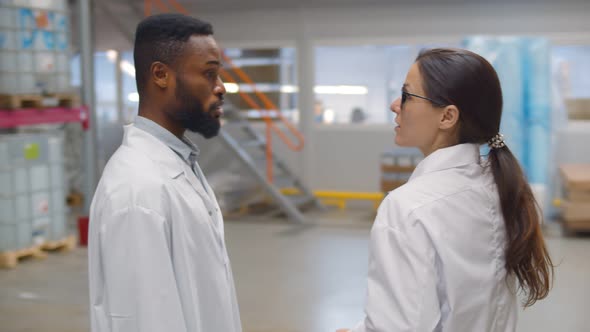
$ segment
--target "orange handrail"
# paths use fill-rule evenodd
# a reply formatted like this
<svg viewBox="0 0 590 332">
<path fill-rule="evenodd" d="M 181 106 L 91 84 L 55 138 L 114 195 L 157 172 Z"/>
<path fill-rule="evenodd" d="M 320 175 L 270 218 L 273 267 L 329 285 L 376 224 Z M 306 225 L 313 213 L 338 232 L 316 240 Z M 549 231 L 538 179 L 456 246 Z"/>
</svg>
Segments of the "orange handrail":
<svg viewBox="0 0 590 332">
<path fill-rule="evenodd" d="M 255 84 L 247 74 L 240 68 L 236 66 L 233 62 L 226 54 L 222 52 L 222 58 L 243 82 L 252 85 L 255 95 L 261 100 L 264 105 L 264 109 L 248 95 L 242 91 L 238 91 L 239 95 L 243 98 L 250 107 L 261 112 L 263 118 L 266 125 L 266 148 L 267 174 L 268 180 L 272 182 L 273 175 L 272 170 L 272 146 L 271 142 L 273 130 L 291 150 L 298 151 L 302 150 L 304 146 L 304 138 L 301 132 L 287 119 L 282 114 L 274 103 L 263 93 L 256 89 Z M 285 125 L 291 134 L 295 136 L 299 143 L 294 143 L 274 122 L 269 114 L 263 109 L 276 111 L 276 115 Z M 144 0 L 144 11 L 146 16 L 151 16 L 152 6 L 153 1 L 161 12 L 169 12 L 168 7 L 160 0 Z M 177 11 L 183 14 L 188 14 L 188 10 L 175 0 L 169 0 L 172 7 Z M 238 84 L 237 80 L 226 70 L 222 70 L 221 73 L 223 79 L 228 82 Z"/>
<path fill-rule="evenodd" d="M 146 17 L 151 15 L 151 0 L 144 0 L 144 14 Z"/>
<path fill-rule="evenodd" d="M 188 15 L 188 10 L 183 6 L 175 0 L 169 0 L 171 5 L 180 13 L 187 15 Z"/>
<path fill-rule="evenodd" d="M 169 11 L 168 7 L 164 4 L 162 0 L 154 0 L 155 3 L 159 10 L 164 13 L 168 13 Z"/>
<path fill-rule="evenodd" d="M 272 152 L 272 137 L 270 129 L 273 124 L 269 116 L 264 118 L 266 125 L 266 159 L 267 179 L 272 182 L 273 177 Z M 248 95 L 242 91 L 238 90 L 238 94 L 245 100 L 249 107 L 262 111 L 262 108 Z M 223 69 L 220 73 L 224 81 L 231 83 L 237 84 L 237 80 L 228 72 Z"/>
</svg>

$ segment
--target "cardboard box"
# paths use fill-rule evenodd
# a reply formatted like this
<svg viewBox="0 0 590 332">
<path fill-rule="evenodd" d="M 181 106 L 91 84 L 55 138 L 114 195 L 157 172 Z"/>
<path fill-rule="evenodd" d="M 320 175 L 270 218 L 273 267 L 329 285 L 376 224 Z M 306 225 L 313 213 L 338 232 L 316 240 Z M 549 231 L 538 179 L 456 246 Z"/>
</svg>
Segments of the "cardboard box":
<svg viewBox="0 0 590 332">
<path fill-rule="evenodd" d="M 381 191 L 385 193 L 389 192 L 405 184 L 407 182 L 403 180 L 390 180 L 382 179 L 381 182 Z"/>
<path fill-rule="evenodd" d="M 569 119 L 574 120 L 590 120 L 590 99 L 587 98 L 581 99 L 565 99 L 565 103 L 568 113 Z"/>
<path fill-rule="evenodd" d="M 586 191 L 590 192 L 590 164 L 562 164 L 560 167 L 560 172 L 564 181 L 565 188 L 568 192 L 581 191 L 583 192 Z"/>
<path fill-rule="evenodd" d="M 590 191 L 578 190 L 574 190 L 566 193 L 566 198 L 567 196 L 568 201 L 574 202 L 578 202 L 582 203 L 583 202 L 590 203 Z"/>
<path fill-rule="evenodd" d="M 564 201 L 562 207 L 562 211 L 563 219 L 567 222 L 590 222 L 590 202 L 576 202 Z"/>
</svg>

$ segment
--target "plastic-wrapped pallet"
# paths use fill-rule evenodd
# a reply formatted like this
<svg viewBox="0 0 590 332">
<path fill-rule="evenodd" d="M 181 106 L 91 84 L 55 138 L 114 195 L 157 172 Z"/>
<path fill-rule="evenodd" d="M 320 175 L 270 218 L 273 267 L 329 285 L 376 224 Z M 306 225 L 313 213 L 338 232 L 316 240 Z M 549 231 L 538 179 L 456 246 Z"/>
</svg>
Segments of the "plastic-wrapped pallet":
<svg viewBox="0 0 590 332">
<path fill-rule="evenodd" d="M 526 136 L 526 130 L 522 130 L 526 125 L 526 116 L 525 111 L 523 67 L 521 52 L 521 39 L 518 37 L 501 37 L 475 36 L 464 39 L 464 47 L 486 58 L 494 67 L 501 82 L 503 98 L 503 108 L 501 134 L 504 134 L 506 140 L 509 147 L 513 153 L 526 169 L 527 165 L 526 158 L 526 148 L 525 144 Z"/>
<path fill-rule="evenodd" d="M 548 167 L 550 158 L 550 149 L 548 148 L 551 144 L 550 138 L 551 130 L 551 66 L 550 45 L 547 39 L 539 38 L 526 38 L 523 42 L 524 52 L 524 59 L 525 73 L 524 77 L 526 81 L 526 108 L 528 132 L 527 151 L 529 167 L 528 179 L 533 183 L 547 184 L 549 173 Z"/>
<path fill-rule="evenodd" d="M 531 37 L 474 36 L 465 39 L 463 46 L 485 57 L 494 67 L 497 72 L 502 85 L 503 99 L 503 111 L 501 132 L 505 135 L 508 146 L 521 163 L 531 184 L 535 196 L 545 214 L 549 211 L 549 197 L 547 193 L 553 190 L 548 189 L 549 181 L 549 161 L 551 153 L 551 130 L 550 125 L 552 117 L 550 55 L 550 45 L 546 39 Z"/>
<path fill-rule="evenodd" d="M 42 94 L 66 92 L 70 91 L 69 46 L 69 30 L 67 4 L 66 0 L 0 0 L 0 94 Z"/>
<path fill-rule="evenodd" d="M 34 245 L 38 245 L 48 241 L 63 239 L 66 235 L 66 220 L 67 212 L 65 202 L 65 190 L 63 150 L 63 140 L 61 136 L 42 134 L 12 134 L 10 135 L 0 135 L 0 252 L 25 248 Z"/>
</svg>

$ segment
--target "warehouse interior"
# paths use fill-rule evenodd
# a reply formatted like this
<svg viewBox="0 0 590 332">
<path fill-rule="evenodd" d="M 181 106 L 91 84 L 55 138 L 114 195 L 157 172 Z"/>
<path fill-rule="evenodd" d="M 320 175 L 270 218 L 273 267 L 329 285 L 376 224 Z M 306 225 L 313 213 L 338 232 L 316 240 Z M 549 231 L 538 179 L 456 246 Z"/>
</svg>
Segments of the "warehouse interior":
<svg viewBox="0 0 590 332">
<path fill-rule="evenodd" d="M 424 157 L 418 149 L 395 144 L 395 116 L 389 105 L 400 96 L 407 72 L 421 50 L 438 47 L 470 49 L 486 58 L 498 73 L 504 98 L 501 132 L 523 168 L 539 207 L 544 237 L 556 271 L 550 294 L 530 308 L 520 308 L 517 331 L 588 331 L 590 298 L 590 148 L 585 142 L 590 138 L 590 5 L 587 0 L 496 0 L 492 1 L 432 0 L 302 0 L 295 2 L 280 0 L 0 0 L 0 332 L 90 331 L 88 252 L 90 204 L 104 169 L 124 138 L 124 127 L 136 121 L 139 103 L 133 52 L 136 25 L 147 16 L 162 13 L 183 13 L 212 23 L 215 39 L 222 50 L 225 104 L 220 135 L 211 139 L 187 132 L 200 151 L 198 162 L 222 210 L 228 255 L 231 261 L 242 328 L 246 332 L 322 332 L 354 327 L 364 314 L 372 226 L 380 204 L 389 192 L 405 184 Z"/>
</svg>

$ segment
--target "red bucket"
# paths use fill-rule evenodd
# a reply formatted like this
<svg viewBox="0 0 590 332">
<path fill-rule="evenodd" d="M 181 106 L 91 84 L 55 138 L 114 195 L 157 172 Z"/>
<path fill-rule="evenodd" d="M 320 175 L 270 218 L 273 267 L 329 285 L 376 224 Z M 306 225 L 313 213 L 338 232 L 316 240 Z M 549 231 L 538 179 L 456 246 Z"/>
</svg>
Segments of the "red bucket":
<svg viewBox="0 0 590 332">
<path fill-rule="evenodd" d="M 88 242 L 88 237 L 89 221 L 89 217 L 79 217 L 78 221 L 79 241 L 79 245 L 82 246 L 87 246 Z"/>
</svg>

